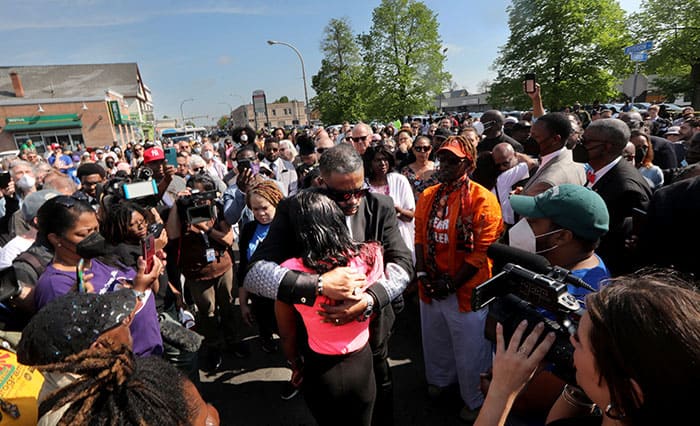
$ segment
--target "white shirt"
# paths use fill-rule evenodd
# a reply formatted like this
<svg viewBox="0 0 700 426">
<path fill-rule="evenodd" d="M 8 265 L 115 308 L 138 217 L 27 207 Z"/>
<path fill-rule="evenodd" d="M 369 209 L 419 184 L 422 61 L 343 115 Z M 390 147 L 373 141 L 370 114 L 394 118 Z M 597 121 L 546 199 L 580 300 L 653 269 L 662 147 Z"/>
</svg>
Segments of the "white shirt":
<svg viewBox="0 0 700 426">
<path fill-rule="evenodd" d="M 12 265 L 12 263 L 17 256 L 28 249 L 33 243 L 35 239 L 28 239 L 20 236 L 16 236 L 2 247 L 0 250 L 0 270 L 6 269 Z"/>
<path fill-rule="evenodd" d="M 599 170 L 595 172 L 595 179 L 593 183 L 588 182 L 586 186 L 591 189 L 600 179 L 603 176 L 612 168 L 623 158 L 620 156 Z"/>
</svg>

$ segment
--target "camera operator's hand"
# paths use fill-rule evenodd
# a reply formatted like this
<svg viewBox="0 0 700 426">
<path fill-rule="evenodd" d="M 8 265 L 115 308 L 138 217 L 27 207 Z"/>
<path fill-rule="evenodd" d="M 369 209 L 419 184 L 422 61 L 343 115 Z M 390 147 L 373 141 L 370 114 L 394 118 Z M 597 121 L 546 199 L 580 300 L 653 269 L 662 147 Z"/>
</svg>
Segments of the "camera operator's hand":
<svg viewBox="0 0 700 426">
<path fill-rule="evenodd" d="M 175 166 L 171 165 L 165 165 L 164 168 L 164 180 L 168 182 L 172 181 L 172 179 L 175 174 L 177 170 Z"/>
<path fill-rule="evenodd" d="M 423 281 L 424 289 L 427 296 L 436 300 L 443 300 L 456 290 L 451 276 L 442 273 L 440 276 L 434 279 L 428 279 L 424 276 Z"/>
<path fill-rule="evenodd" d="M 3 196 L 12 196 L 15 192 L 15 184 L 13 180 L 10 180 L 7 187 L 0 190 L 2 192 Z"/>
</svg>

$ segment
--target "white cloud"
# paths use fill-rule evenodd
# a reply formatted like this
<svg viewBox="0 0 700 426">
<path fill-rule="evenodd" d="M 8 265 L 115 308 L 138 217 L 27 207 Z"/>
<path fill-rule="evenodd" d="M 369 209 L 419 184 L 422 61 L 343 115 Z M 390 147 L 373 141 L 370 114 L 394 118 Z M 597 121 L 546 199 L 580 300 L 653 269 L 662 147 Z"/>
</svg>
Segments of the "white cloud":
<svg viewBox="0 0 700 426">
<path fill-rule="evenodd" d="M 217 62 L 217 63 L 221 65 L 225 65 L 229 64 L 233 62 L 233 57 L 232 57 L 228 55 L 222 55 L 218 57 Z"/>
</svg>

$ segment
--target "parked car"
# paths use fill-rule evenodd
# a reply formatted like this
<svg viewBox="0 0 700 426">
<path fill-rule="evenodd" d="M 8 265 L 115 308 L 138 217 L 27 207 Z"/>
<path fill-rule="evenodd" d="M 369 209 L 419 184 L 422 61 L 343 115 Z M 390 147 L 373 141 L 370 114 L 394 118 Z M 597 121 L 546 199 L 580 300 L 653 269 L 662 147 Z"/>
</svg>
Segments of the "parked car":
<svg viewBox="0 0 700 426">
<path fill-rule="evenodd" d="M 675 113 L 681 112 L 683 108 L 673 103 L 661 103 L 660 106 L 663 105 L 665 106 L 666 110 L 670 112 Z"/>
</svg>

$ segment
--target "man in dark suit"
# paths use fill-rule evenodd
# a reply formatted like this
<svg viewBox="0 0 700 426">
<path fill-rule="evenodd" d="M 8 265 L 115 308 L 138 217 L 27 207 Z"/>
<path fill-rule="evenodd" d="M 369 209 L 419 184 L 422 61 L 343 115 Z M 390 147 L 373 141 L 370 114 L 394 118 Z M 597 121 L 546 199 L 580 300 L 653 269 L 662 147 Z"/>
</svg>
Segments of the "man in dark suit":
<svg viewBox="0 0 700 426">
<path fill-rule="evenodd" d="M 652 192 L 642 175 L 628 161 L 622 161 L 621 153 L 630 138 L 630 130 L 623 121 L 615 119 L 601 119 L 593 122 L 586 128 L 583 138 L 583 145 L 588 154 L 588 163 L 591 168 L 588 185 L 600 195 L 607 205 L 610 216 L 609 232 L 601 238 L 601 243 L 597 253 L 604 259 L 613 277 L 633 271 L 636 265 L 630 251 L 626 248 L 625 240 L 631 236 L 632 228 L 632 220 L 635 215 L 634 209 L 646 211 L 651 198 Z"/>
<path fill-rule="evenodd" d="M 362 295 L 355 295 L 354 288 L 364 286 L 366 277 L 350 268 L 337 268 L 321 275 L 296 272 L 279 266 L 283 261 L 300 255 L 298 248 L 294 243 L 306 231 L 293 228 L 289 216 L 288 201 L 281 200 L 267 237 L 256 250 L 244 282 L 246 288 L 259 295 L 293 304 L 304 304 L 312 306 L 317 295 L 321 294 L 343 302 L 336 306 L 328 307 L 320 314 L 324 321 L 340 325 L 348 322 L 370 318 L 370 341 L 377 387 L 377 395 L 373 424 L 391 424 L 392 383 L 388 362 L 388 341 L 395 318 L 395 314 L 390 303 L 398 298 L 414 275 L 414 268 L 411 254 L 399 234 L 394 203 L 390 197 L 368 192 L 364 180 L 363 161 L 350 144 L 340 144 L 325 151 L 320 158 L 320 171 L 325 193 L 337 203 L 346 216 L 348 225 L 355 240 L 362 241 L 375 240 L 381 242 L 383 246 L 386 278 L 374 283 Z"/>
</svg>

